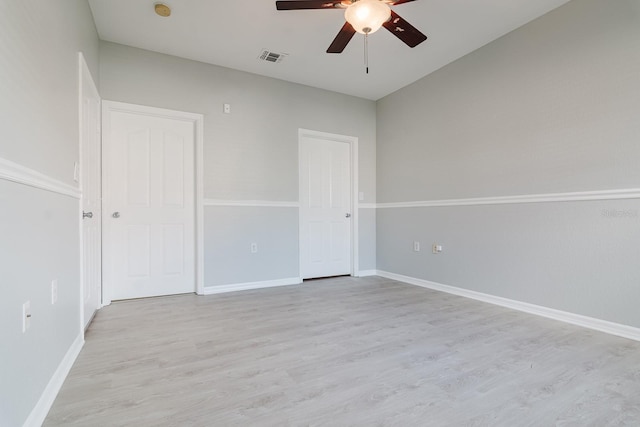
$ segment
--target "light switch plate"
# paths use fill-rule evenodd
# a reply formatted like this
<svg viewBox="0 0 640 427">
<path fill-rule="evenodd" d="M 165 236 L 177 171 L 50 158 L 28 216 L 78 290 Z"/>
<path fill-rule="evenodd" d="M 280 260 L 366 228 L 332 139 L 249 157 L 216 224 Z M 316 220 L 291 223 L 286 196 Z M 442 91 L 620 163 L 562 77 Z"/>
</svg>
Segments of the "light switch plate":
<svg viewBox="0 0 640 427">
<path fill-rule="evenodd" d="M 56 304 L 56 303 L 58 299 L 58 280 L 56 279 L 51 282 L 51 303 L 52 305 Z"/>
<path fill-rule="evenodd" d="M 31 312 L 30 301 L 28 301 L 23 304 L 22 311 L 22 332 L 24 333 L 30 328 Z"/>
</svg>

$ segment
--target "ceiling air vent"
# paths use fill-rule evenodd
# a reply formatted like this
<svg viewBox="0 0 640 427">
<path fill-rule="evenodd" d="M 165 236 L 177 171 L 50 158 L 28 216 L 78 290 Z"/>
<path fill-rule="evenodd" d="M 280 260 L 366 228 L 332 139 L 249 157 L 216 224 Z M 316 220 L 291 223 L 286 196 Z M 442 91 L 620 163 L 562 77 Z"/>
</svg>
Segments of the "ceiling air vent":
<svg viewBox="0 0 640 427">
<path fill-rule="evenodd" d="M 263 49 L 258 59 L 269 62 L 275 63 L 279 63 L 289 54 L 283 53 L 277 53 L 264 49 Z"/>
</svg>

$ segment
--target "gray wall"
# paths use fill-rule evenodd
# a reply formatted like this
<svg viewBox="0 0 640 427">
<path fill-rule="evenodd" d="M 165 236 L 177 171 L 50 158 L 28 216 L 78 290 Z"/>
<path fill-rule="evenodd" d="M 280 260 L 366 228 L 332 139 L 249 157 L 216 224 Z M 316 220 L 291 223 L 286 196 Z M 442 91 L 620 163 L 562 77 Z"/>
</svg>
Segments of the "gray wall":
<svg viewBox="0 0 640 427">
<path fill-rule="evenodd" d="M 298 277 L 298 229 L 291 226 L 298 223 L 298 209 L 287 207 L 256 207 L 212 206 L 205 210 L 205 275 L 209 286 L 256 282 Z M 258 252 L 254 254 L 250 253 L 250 246 L 253 242 L 257 244 Z"/>
<path fill-rule="evenodd" d="M 636 0 L 575 0 L 405 88 L 377 102 L 377 177 L 378 203 L 640 188 L 640 119 L 640 3 Z M 632 302 L 640 297 L 640 254 L 640 200 L 611 200 L 605 201 L 501 205 L 378 209 L 377 216 L 377 268 L 382 270 L 639 327 L 640 312 Z M 431 255 L 429 246 L 436 241 L 444 247 L 442 255 Z M 413 240 L 422 241 L 423 251 L 416 253 L 411 249 Z M 622 211 L 624 215 L 609 215 L 611 211 Z"/>
<path fill-rule="evenodd" d="M 360 214 L 359 221 L 360 239 L 359 237 L 360 245 L 360 270 L 363 271 L 376 269 L 376 248 L 377 244 L 376 231 L 376 209 L 372 207 L 373 208 L 361 208 L 359 212 Z"/>
<path fill-rule="evenodd" d="M 20 426 L 25 421 L 72 343 L 81 334 L 80 321 L 79 236 L 78 223 L 79 200 L 73 198 L 0 179 L 0 343 L 0 426 Z M 96 78 L 98 70 L 98 41 L 88 4 L 81 0 L 20 1 L 6 0 L 0 6 L 0 158 L 22 165 L 73 186 L 73 164 L 79 157 L 78 122 L 78 51 L 83 51 Z M 31 300 L 33 318 L 30 330 L 22 334 L 22 303 Z M 58 304 L 50 305 L 50 283 L 54 278 L 59 280 Z"/>
<path fill-rule="evenodd" d="M 204 198 L 220 201 L 245 201 L 296 202 L 298 198 L 298 128 L 359 137 L 359 190 L 365 193 L 364 203 L 375 203 L 376 187 L 375 102 L 220 67 L 101 41 L 100 48 L 101 93 L 104 99 L 204 114 Z M 296 277 L 298 273 L 297 233 L 298 226 L 295 209 L 271 207 L 205 206 L 205 286 L 210 286 Z M 365 214 L 366 219 L 360 228 L 361 248 L 360 265 L 369 268 L 375 264 L 374 239 L 368 233 L 372 231 L 371 218 Z M 251 254 L 248 242 L 260 242 L 258 254 Z M 231 104 L 232 114 L 223 114 L 223 103 Z"/>
</svg>

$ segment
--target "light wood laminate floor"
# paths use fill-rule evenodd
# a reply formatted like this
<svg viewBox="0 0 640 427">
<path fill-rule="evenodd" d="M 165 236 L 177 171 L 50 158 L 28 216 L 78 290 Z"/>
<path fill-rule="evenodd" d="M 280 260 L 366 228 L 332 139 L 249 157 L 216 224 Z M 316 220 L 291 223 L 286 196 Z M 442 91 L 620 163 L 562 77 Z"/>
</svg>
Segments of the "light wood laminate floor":
<svg viewBox="0 0 640 427">
<path fill-rule="evenodd" d="M 340 278 L 308 282 L 302 285 L 199 297 L 188 295 L 119 302 L 100 310 L 88 332 L 85 344 L 45 422 L 45 426 L 552 426 L 640 426 L 640 343 L 476 301 L 374 277 L 361 279 Z"/>
</svg>

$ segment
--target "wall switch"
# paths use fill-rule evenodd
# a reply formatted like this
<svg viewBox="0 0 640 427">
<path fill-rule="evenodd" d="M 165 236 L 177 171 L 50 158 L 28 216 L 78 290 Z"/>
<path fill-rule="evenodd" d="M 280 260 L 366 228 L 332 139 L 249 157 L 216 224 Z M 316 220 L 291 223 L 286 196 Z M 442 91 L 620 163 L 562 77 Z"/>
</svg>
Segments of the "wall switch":
<svg viewBox="0 0 640 427">
<path fill-rule="evenodd" d="M 420 250 L 420 242 L 416 241 L 414 241 L 413 244 L 413 249 L 415 252 L 419 252 Z"/>
<path fill-rule="evenodd" d="M 79 182 L 79 164 L 76 160 L 76 162 L 74 162 L 74 166 L 73 179 L 75 182 Z"/>
<path fill-rule="evenodd" d="M 223 105 L 223 112 L 226 114 L 231 114 L 231 105 L 227 103 L 226 103 L 224 104 Z"/>
<path fill-rule="evenodd" d="M 251 253 L 255 253 L 254 254 L 258 252 L 258 248 L 257 243 L 251 243 L 250 248 Z"/>
<path fill-rule="evenodd" d="M 22 311 L 22 332 L 25 333 L 30 327 L 31 314 L 30 301 L 28 301 L 23 304 Z"/>
<path fill-rule="evenodd" d="M 58 299 L 58 280 L 56 279 L 51 282 L 51 303 L 52 305 L 56 304 L 56 303 Z"/>
<path fill-rule="evenodd" d="M 437 244 L 433 244 L 432 249 L 432 253 L 437 254 L 442 252 L 442 246 Z"/>
</svg>

